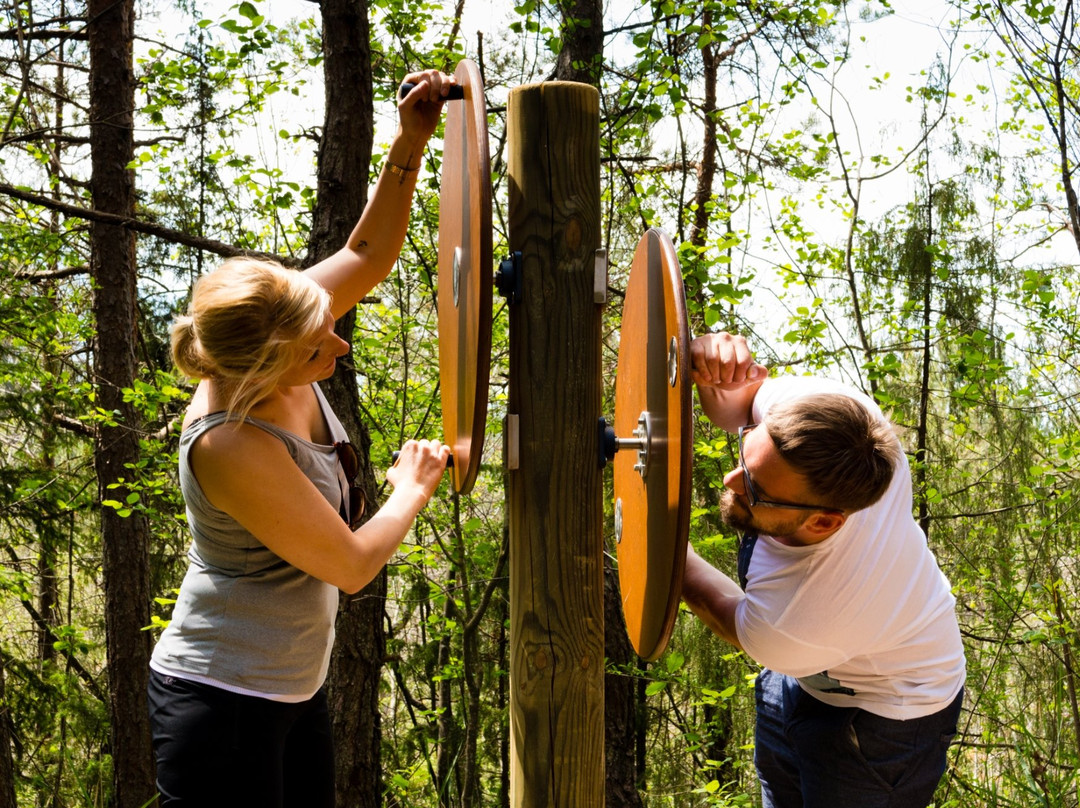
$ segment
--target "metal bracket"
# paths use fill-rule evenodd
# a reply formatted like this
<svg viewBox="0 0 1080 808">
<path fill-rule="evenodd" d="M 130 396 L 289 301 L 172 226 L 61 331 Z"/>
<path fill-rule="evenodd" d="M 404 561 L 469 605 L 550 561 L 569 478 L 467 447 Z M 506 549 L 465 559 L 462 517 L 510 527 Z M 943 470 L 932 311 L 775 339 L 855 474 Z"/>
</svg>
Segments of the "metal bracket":
<svg viewBox="0 0 1080 808">
<path fill-rule="evenodd" d="M 522 268 L 523 260 L 521 251 L 514 251 L 508 257 L 501 261 L 494 280 L 495 286 L 501 295 L 506 298 L 511 305 L 522 302 L 523 294 L 523 273 Z"/>
<path fill-rule="evenodd" d="M 594 303 L 603 305 L 602 304 L 606 303 L 607 296 L 608 276 L 608 253 L 606 248 L 600 248 L 595 251 L 594 264 Z"/>
<path fill-rule="evenodd" d="M 637 451 L 637 461 L 633 467 L 644 480 L 647 474 L 651 451 L 651 418 L 648 411 L 643 411 L 639 416 L 638 423 L 631 438 L 620 438 L 615 435 L 614 428 L 608 426 L 605 418 L 601 417 L 598 422 L 598 442 L 599 464 L 602 469 L 608 460 L 613 460 L 616 452 L 627 449 L 633 449 Z"/>
<path fill-rule="evenodd" d="M 519 415 L 507 413 L 505 417 L 503 433 L 504 437 L 504 459 L 507 471 L 513 471 L 519 469 L 520 465 L 519 440 Z"/>
</svg>

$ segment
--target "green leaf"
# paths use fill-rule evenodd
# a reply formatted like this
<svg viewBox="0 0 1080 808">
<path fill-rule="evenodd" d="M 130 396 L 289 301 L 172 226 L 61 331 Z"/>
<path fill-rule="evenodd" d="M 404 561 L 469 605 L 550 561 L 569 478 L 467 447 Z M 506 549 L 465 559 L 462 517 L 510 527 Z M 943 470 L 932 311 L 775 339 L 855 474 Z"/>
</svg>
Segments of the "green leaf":
<svg viewBox="0 0 1080 808">
<path fill-rule="evenodd" d="M 672 651 L 666 656 L 665 663 L 669 673 L 674 673 L 682 668 L 685 662 L 685 658 L 683 654 L 677 651 Z"/>
</svg>

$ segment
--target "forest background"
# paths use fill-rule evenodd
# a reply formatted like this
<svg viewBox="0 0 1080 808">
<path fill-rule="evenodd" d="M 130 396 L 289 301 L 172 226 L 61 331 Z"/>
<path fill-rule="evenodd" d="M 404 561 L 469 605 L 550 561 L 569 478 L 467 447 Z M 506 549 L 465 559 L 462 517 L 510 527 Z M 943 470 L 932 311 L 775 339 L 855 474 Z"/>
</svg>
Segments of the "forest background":
<svg viewBox="0 0 1080 808">
<path fill-rule="evenodd" d="M 1080 223 L 1075 174 L 1080 156 L 1077 11 L 1072 2 L 937 2 L 916 28 L 895 25 L 906 13 L 883 2 L 792 0 L 621 3 L 584 0 L 473 5 L 358 0 L 209 6 L 190 0 L 5 0 L 0 60 L 0 806 L 144 806 L 154 797 L 144 698 L 148 655 L 184 570 L 188 540 L 176 478 L 177 423 L 192 387 L 170 367 L 167 330 L 195 278 L 231 254 L 269 254 L 300 268 L 337 249 L 359 214 L 394 125 L 394 88 L 407 71 L 471 58 L 481 66 L 489 105 L 496 257 L 506 251 L 505 99 L 514 86 L 555 78 L 593 83 L 600 89 L 603 231 L 612 266 L 604 329 L 605 409 L 610 414 L 621 300 L 633 246 L 648 226 L 665 228 L 678 246 L 693 332 L 719 327 L 744 334 L 774 373 L 822 373 L 862 387 L 894 415 L 913 464 L 916 516 L 953 587 L 969 660 L 968 698 L 937 806 L 1077 807 L 1080 749 L 1076 634 L 1080 473 L 1077 294 Z M 509 804 L 507 547 L 500 425 L 506 402 L 506 312 L 497 298 L 487 448 L 477 485 L 468 497 L 436 496 L 385 573 L 356 598 L 343 599 L 330 683 L 337 743 L 340 806 L 505 806 Z M 681 614 L 667 653 L 650 665 L 634 658 L 622 628 L 608 535 L 605 715 L 608 806 L 757 806 L 751 758 L 754 664 Z M 326 389 L 364 456 L 363 483 L 377 497 L 391 452 L 409 437 L 439 434 L 436 292 L 440 139 L 425 156 L 407 247 L 392 277 L 337 326 L 354 348 Z M 722 475 L 736 459 L 730 437 L 698 421 L 691 541 L 722 568 L 733 567 L 733 537 L 716 519 Z M 884 53 L 901 54 L 896 67 L 879 66 Z"/>
</svg>

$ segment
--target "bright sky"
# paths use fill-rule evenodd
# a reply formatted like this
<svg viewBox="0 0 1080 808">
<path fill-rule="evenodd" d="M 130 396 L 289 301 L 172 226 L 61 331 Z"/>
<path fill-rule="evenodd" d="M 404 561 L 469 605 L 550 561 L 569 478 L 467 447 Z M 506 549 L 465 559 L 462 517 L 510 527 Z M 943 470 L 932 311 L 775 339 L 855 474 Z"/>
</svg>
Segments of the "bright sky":
<svg viewBox="0 0 1080 808">
<path fill-rule="evenodd" d="M 993 76 L 989 62 L 975 63 L 969 55 L 994 44 L 988 35 L 977 32 L 966 33 L 957 48 L 950 44 L 950 25 L 957 13 L 943 0 L 901 0 L 889 17 L 868 21 L 851 19 L 853 58 L 832 77 L 838 93 L 828 96 L 823 82 L 817 104 L 834 112 L 841 141 L 853 160 L 863 158 L 863 175 L 877 173 L 865 160 L 872 154 L 883 153 L 896 160 L 918 141 L 920 106 L 906 101 L 907 87 L 926 84 L 925 72 L 939 59 L 952 59 L 949 69 L 954 76 L 953 113 L 963 111 L 976 136 L 996 128 L 995 118 L 1005 115 L 994 107 L 1004 90 L 1003 79 Z M 279 153 L 284 146 L 266 135 L 298 117 L 297 104 L 303 104 L 317 116 L 322 103 L 321 92 L 314 86 L 306 98 L 277 97 L 270 107 L 271 126 L 264 129 L 257 150 L 268 159 L 294 164 L 298 173 L 310 170 L 310 149 L 302 145 L 294 156 Z M 912 199 L 912 183 L 903 167 L 889 177 L 864 183 L 862 205 L 863 218 L 872 218 Z M 510 2 L 467 0 L 462 35 L 474 48 L 478 29 L 489 43 L 505 27 L 512 8 Z M 280 25 L 298 16 L 309 17 L 317 13 L 317 6 L 300 0 L 261 0 L 256 7 L 271 21 Z M 608 0 L 608 26 L 623 24 L 641 5 L 627 0 Z M 1076 263 L 1076 245 L 1066 233 L 1055 238 L 1053 253 L 1058 260 Z M 818 212 L 809 209 L 804 212 L 825 232 L 844 226 L 829 209 Z M 823 119 L 807 106 L 793 109 L 785 126 L 801 126 L 812 116 Z M 223 19 L 227 9 L 237 5 L 227 0 L 203 0 L 203 8 L 223 10 L 207 14 L 212 19 Z M 392 131 L 393 109 L 376 111 L 388 116 L 380 131 Z M 161 27 L 167 31 L 178 23 L 169 23 L 170 8 L 163 8 Z M 993 88 L 987 96 L 977 96 L 976 85 Z M 964 98 L 975 93 L 978 103 L 966 106 Z M 850 13 L 858 14 L 858 5 Z"/>
</svg>

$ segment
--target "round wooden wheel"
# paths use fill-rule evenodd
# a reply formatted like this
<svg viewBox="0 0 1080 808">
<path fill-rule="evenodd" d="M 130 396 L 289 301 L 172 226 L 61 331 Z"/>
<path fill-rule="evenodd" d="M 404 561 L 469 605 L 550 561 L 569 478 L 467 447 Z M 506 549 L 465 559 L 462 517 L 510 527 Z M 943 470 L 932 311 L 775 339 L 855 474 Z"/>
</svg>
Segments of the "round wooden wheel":
<svg viewBox="0 0 1080 808">
<path fill-rule="evenodd" d="M 614 429 L 619 439 L 638 438 L 643 448 L 619 450 L 614 459 L 615 524 L 620 587 L 627 630 L 635 651 L 645 660 L 657 659 L 666 647 L 679 607 L 689 525 L 693 438 L 689 360 L 690 339 L 681 273 L 673 243 L 663 231 L 653 228 L 642 237 L 635 252 L 625 297 L 616 375 Z"/>
<path fill-rule="evenodd" d="M 452 449 L 454 461 L 450 474 L 454 491 L 466 495 L 472 488 L 480 465 L 486 421 L 491 346 L 492 274 L 491 184 L 485 96 L 479 70 L 471 60 L 459 61 L 454 74 L 463 91 L 463 100 L 447 102 L 440 210 L 439 238 L 438 315 L 440 374 L 444 440 Z"/>
</svg>

